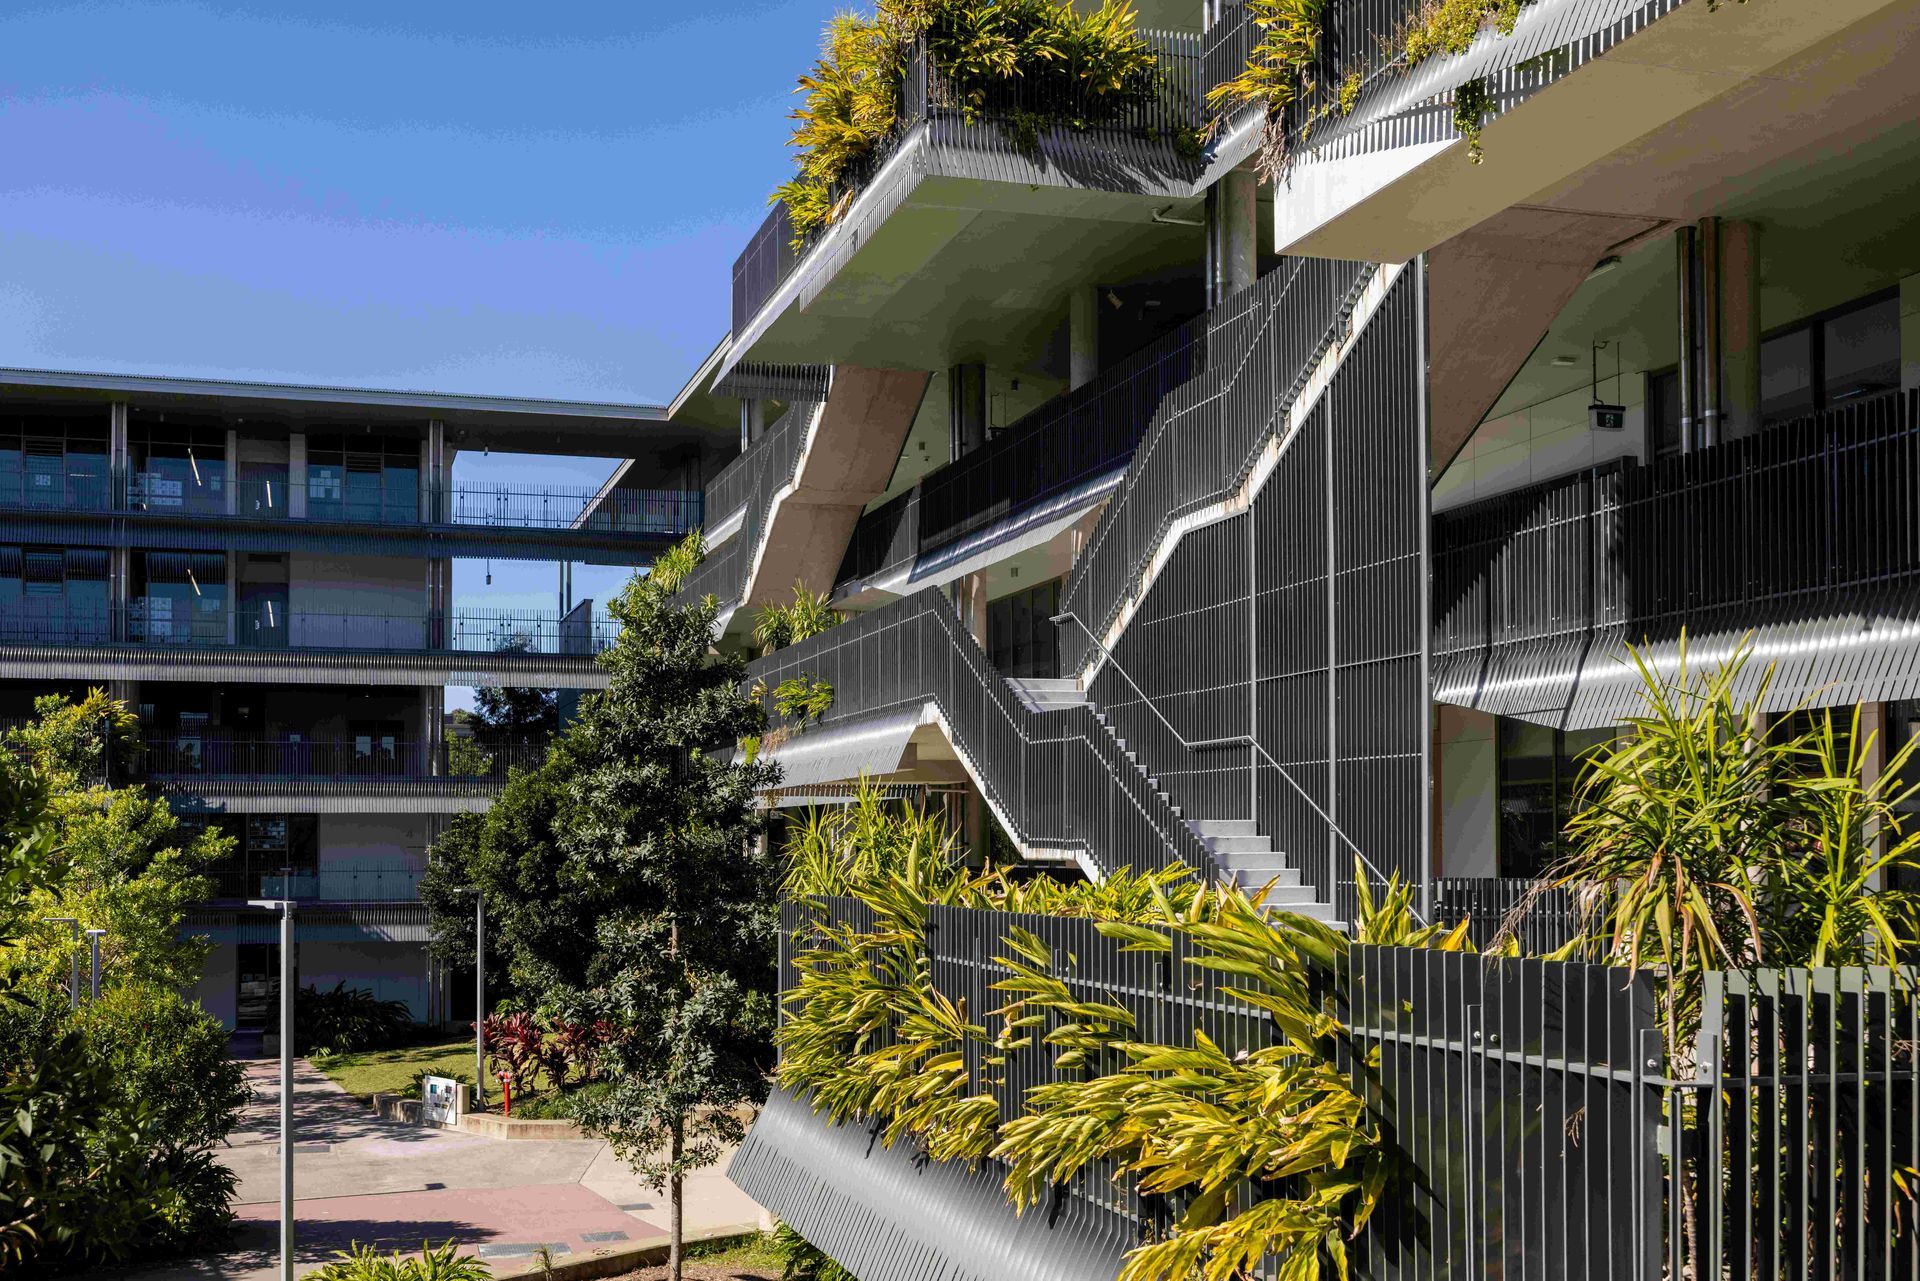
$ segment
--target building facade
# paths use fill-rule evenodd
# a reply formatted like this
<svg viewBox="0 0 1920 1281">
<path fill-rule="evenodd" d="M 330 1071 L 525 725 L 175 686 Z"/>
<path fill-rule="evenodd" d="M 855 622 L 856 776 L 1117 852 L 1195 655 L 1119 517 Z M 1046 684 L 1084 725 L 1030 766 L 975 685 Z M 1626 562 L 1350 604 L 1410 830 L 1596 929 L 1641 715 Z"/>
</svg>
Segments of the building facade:
<svg viewBox="0 0 1920 1281">
<path fill-rule="evenodd" d="M 770 804 L 830 802 L 866 780 L 959 795 L 978 851 L 1090 875 L 1184 864 L 1330 922 L 1353 919 L 1355 862 L 1416 883 L 1423 912 L 1495 918 L 1553 856 L 1581 752 L 1612 737 L 1637 704 L 1629 643 L 1665 672 L 1753 643 L 1749 682 L 1774 669 L 1768 712 L 1859 705 L 1884 754 L 1920 729 L 1913 618 L 1920 605 L 1915 387 L 1920 381 L 1920 214 L 1915 213 L 1916 91 L 1903 59 L 1920 37 L 1920 6 L 1862 0 L 1811 6 L 1780 0 L 1524 0 L 1451 51 L 1393 54 L 1432 8 L 1411 0 L 1327 0 L 1298 99 L 1273 112 L 1207 105 L 1262 38 L 1245 5 L 1213 0 L 1150 6 L 1159 96 L 1118 123 L 1052 122 L 956 106 L 925 43 L 913 51 L 895 130 L 835 195 L 835 219 L 798 237 L 779 206 L 734 266 L 731 330 L 669 412 L 740 424 L 741 455 L 706 486 L 708 558 L 687 589 L 721 601 L 720 644 L 749 647 L 757 611 L 801 587 L 830 595 L 845 623 L 753 662 L 766 688 L 805 675 L 833 685 L 833 705 L 773 749 L 785 772 Z M 777 1095 L 734 1177 L 862 1276 L 1111 1276 L 1135 1222 L 1115 1226 L 1071 1196 L 1050 1233 L 1000 1206 L 990 1177 L 888 1154 Z"/>
<path fill-rule="evenodd" d="M 212 872 L 216 893 L 186 924 L 216 944 L 197 998 L 232 1027 L 263 1027 L 276 1015 L 278 928 L 246 900 L 287 897 L 298 901 L 299 982 L 364 988 L 432 1023 L 470 1015 L 471 998 L 430 963 L 418 886 L 434 836 L 450 815 L 485 809 L 512 767 L 545 750 L 541 743 L 501 743 L 463 754 L 449 739 L 448 686 L 499 686 L 581 691 L 605 683 L 592 657 L 609 637 L 590 600 L 565 599 L 574 562 L 639 567 L 702 521 L 702 482 L 734 448 L 730 438 L 667 423 L 658 407 L 0 370 L 0 719 L 27 718 L 37 695 L 106 689 L 140 716 L 139 780 L 164 792 L 188 824 L 216 826 L 234 837 L 233 855 Z M 457 456 L 498 453 L 629 459 L 620 496 L 534 483 L 461 483 L 453 473 Z M 454 598 L 453 563 L 463 558 L 552 563 L 556 603 L 547 610 L 468 608 Z"/>
</svg>

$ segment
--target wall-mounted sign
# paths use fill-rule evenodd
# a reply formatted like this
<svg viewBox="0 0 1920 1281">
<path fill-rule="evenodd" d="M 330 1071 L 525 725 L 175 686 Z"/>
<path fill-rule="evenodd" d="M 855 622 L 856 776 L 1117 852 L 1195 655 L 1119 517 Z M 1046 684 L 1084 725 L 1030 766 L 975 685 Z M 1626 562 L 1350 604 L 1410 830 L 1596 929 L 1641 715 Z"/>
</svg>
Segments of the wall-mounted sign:
<svg viewBox="0 0 1920 1281">
<path fill-rule="evenodd" d="M 461 1086 L 457 1081 L 447 1077 L 427 1076 L 422 1079 L 422 1123 L 456 1129 L 460 1121 L 460 1108 Z"/>
<path fill-rule="evenodd" d="M 1591 429 L 1597 431 L 1621 431 L 1625 429 L 1625 418 L 1626 410 L 1624 406 L 1596 402 L 1589 404 L 1589 420 Z"/>
</svg>

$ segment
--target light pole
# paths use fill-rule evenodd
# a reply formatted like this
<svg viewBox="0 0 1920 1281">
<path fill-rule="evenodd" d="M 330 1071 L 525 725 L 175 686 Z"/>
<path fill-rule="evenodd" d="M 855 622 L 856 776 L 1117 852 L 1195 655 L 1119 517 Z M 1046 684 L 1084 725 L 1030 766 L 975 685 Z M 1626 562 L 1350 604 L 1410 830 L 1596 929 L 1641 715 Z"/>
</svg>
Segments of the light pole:
<svg viewBox="0 0 1920 1281">
<path fill-rule="evenodd" d="M 476 982 L 475 1052 L 476 1060 L 475 1080 L 472 1097 L 473 1110 L 477 1112 L 485 1109 L 485 1053 L 484 1030 L 485 1008 L 485 977 L 484 960 L 485 938 L 485 918 L 484 897 L 479 887 L 467 887 L 467 892 L 472 894 L 475 902 Z"/>
<path fill-rule="evenodd" d="M 88 939 L 91 961 L 90 1002 L 96 1003 L 100 1000 L 101 982 L 101 970 L 100 941 L 107 931 L 103 929 L 87 929 L 86 934 Z"/>
<path fill-rule="evenodd" d="M 77 945 L 71 957 L 70 998 L 71 1009 L 78 1011 L 80 1000 L 80 955 Z M 75 943 L 78 944 L 82 934 L 82 927 L 78 918 L 62 916 L 45 918 L 49 924 L 65 924 L 71 927 Z"/>
<path fill-rule="evenodd" d="M 280 1177 L 281 1194 L 280 1281 L 294 1281 L 294 1175 L 292 1114 L 294 1017 L 294 901 L 288 898 L 276 900 L 249 900 L 249 906 L 280 911 Z"/>
</svg>

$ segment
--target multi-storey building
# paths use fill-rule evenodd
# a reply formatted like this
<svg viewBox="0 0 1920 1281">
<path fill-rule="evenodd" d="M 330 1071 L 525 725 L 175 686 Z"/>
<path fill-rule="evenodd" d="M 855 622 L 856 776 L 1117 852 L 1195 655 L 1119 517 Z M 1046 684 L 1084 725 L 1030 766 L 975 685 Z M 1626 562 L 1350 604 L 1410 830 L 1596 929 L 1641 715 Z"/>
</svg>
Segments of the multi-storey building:
<svg viewBox="0 0 1920 1281">
<path fill-rule="evenodd" d="M 483 684 L 579 691 L 605 684 L 593 657 L 608 635 L 590 600 L 565 599 L 574 563 L 639 567 L 702 520 L 702 483 L 734 449 L 730 436 L 666 422 L 660 407 L 0 369 L 0 718 L 24 718 L 38 694 L 105 688 L 139 713 L 143 743 L 137 771 L 194 823 L 219 824 L 236 838 L 232 859 L 214 871 L 217 894 L 188 924 L 217 944 L 197 997 L 231 1025 L 260 1026 L 270 1019 L 278 969 L 276 927 L 243 903 L 263 897 L 297 899 L 300 982 L 367 988 L 433 1022 L 466 1012 L 425 954 L 426 918 L 416 892 L 429 847 L 447 815 L 486 808 L 511 768 L 543 745 L 502 743 L 466 755 L 449 750 L 446 689 Z M 523 482 L 461 483 L 453 470 L 460 453 L 626 458 L 620 494 Z M 454 599 L 452 563 L 459 558 L 553 563 L 556 605 L 547 611 L 467 608 Z"/>
<path fill-rule="evenodd" d="M 1919 602 L 1920 217 L 1913 197 L 1920 5 L 1878 1 L 1520 0 L 1455 52 L 1397 56 L 1435 7 L 1420 0 L 1327 0 L 1299 98 L 1278 111 L 1214 112 L 1205 95 L 1240 70 L 1261 34 L 1241 3 L 1152 5 L 1143 17 L 1163 75 L 1152 103 L 1091 129 L 959 105 L 923 42 L 908 61 L 894 130 L 837 190 L 831 225 L 798 240 L 778 207 L 733 268 L 731 329 L 671 412 L 739 415 L 743 454 L 706 486 L 710 556 L 689 588 L 721 599 L 723 643 L 747 645 L 756 610 L 802 586 L 830 593 L 848 621 L 753 664 L 768 686 L 803 672 L 833 684 L 833 707 L 781 744 L 778 803 L 830 799 L 860 779 L 965 792 L 971 839 L 1089 873 L 1184 863 L 1333 922 L 1352 917 L 1354 856 L 1417 883 L 1424 911 L 1494 913 L 1553 855 L 1577 754 L 1636 707 L 1629 641 L 1670 671 L 1685 631 L 1700 662 L 1755 637 L 1749 682 L 1773 664 L 1772 707 L 1860 705 L 1889 745 L 1920 727 L 1913 621 Z M 733 1170 L 741 1183 L 864 1277 L 949 1276 L 1108 1276 L 1137 1227 L 1093 1192 L 1016 1225 L 984 1174 L 934 1168 L 835 1129 L 778 1095 Z"/>
</svg>

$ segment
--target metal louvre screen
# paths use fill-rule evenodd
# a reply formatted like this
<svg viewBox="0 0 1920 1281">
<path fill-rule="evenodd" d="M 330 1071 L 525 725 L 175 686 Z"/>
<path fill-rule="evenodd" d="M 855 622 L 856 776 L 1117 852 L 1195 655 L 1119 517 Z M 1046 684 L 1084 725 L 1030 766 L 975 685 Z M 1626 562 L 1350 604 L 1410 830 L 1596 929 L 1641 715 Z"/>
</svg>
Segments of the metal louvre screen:
<svg viewBox="0 0 1920 1281">
<path fill-rule="evenodd" d="M 750 449 L 725 467 L 708 487 L 707 511 L 723 518 L 744 507 L 742 527 L 728 542 L 711 554 L 687 578 L 680 594 L 694 600 L 712 593 L 723 605 L 740 599 L 752 561 L 766 533 L 773 496 L 793 479 L 803 445 L 821 404 L 819 400 L 795 401 L 782 416 Z"/>
<path fill-rule="evenodd" d="M 854 724 L 877 715 L 935 705 L 988 798 L 1008 823 L 1013 837 L 1031 848 L 1082 853 L 1103 871 L 1125 866 L 1142 871 L 1183 864 L 1208 876 L 1213 864 L 1204 846 L 1085 705 L 1035 713 L 1017 697 L 938 591 L 929 588 L 749 664 L 748 677 L 771 691 L 790 678 L 806 675 L 833 686 L 833 703 L 817 724 L 824 728 Z M 768 693 L 769 717 L 777 719 Z"/>
<path fill-rule="evenodd" d="M 1102 666 L 1088 693 L 1120 737 L 1145 762 L 1187 819 L 1241 819 L 1252 813 L 1250 750 L 1244 746 L 1192 752 L 1183 743 L 1253 733 L 1249 680 L 1252 632 L 1248 519 L 1242 515 L 1198 530 L 1185 537 L 1113 649 L 1115 662 Z"/>
<path fill-rule="evenodd" d="M 1652 465 L 1617 462 L 1442 513 L 1434 519 L 1434 638 L 1437 698 L 1502 714 L 1582 726 L 1611 723 L 1636 706 L 1636 685 L 1620 662 L 1624 644 L 1649 642 L 1669 656 L 1684 627 L 1699 652 L 1716 652 L 1751 631 L 1757 639 L 1753 678 L 1773 659 L 1781 663 L 1772 694 L 1780 707 L 1806 700 L 1818 705 L 1907 696 L 1916 684 L 1912 633 L 1920 583 L 1920 392 L 1889 392 Z"/>
</svg>

